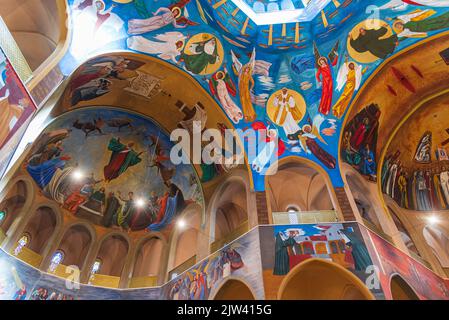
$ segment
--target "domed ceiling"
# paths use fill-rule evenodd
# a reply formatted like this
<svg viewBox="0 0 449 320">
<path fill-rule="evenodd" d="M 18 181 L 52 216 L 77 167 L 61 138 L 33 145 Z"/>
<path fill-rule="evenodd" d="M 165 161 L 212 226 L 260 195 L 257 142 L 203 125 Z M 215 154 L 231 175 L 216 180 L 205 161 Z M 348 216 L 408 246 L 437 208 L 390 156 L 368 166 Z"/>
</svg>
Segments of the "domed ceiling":
<svg viewBox="0 0 449 320">
<path fill-rule="evenodd" d="M 128 51 L 157 58 L 192 76 L 197 84 L 203 87 L 215 101 L 214 105 L 218 110 L 207 112 L 210 117 L 215 113 L 226 115 L 230 127 L 245 130 L 252 128 L 259 130 L 266 128 L 277 129 L 278 149 L 273 155 L 281 157 L 294 156 L 311 159 L 328 171 L 335 187 L 342 186 L 343 182 L 338 171 L 338 147 L 341 127 L 354 98 L 367 79 L 375 74 L 382 63 L 406 49 L 449 28 L 448 1 L 417 0 L 413 1 L 403 0 L 368 1 L 364 0 L 301 1 L 185 0 L 176 1 L 164 0 L 153 1 L 135 0 L 69 0 L 72 25 L 72 40 L 68 53 L 59 66 L 67 76 L 83 62 L 94 55 L 116 51 Z M 257 154 L 246 154 L 252 172 L 254 189 L 264 190 L 264 174 L 271 163 L 257 163 Z M 88 100 L 65 100 L 61 108 L 70 109 L 73 103 L 95 104 L 109 93 Z M 98 74 L 97 78 L 115 78 L 120 65 L 103 74 Z M 131 70 L 139 67 L 129 63 Z M 279 17 L 290 17 L 287 22 Z M 163 74 L 152 73 L 161 78 Z M 444 54 L 437 58 L 442 61 Z"/>
</svg>

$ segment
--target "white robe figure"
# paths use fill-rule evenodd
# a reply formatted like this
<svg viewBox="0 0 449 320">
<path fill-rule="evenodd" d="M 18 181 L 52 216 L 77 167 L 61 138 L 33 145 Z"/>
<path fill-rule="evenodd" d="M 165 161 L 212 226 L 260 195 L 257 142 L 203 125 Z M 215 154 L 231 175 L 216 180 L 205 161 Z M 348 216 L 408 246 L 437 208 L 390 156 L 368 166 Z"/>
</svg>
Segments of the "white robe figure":
<svg viewBox="0 0 449 320">
<path fill-rule="evenodd" d="M 389 176 L 387 182 L 387 188 L 386 193 L 392 197 L 393 199 L 394 197 L 394 192 L 396 181 L 396 177 L 397 175 L 398 165 L 395 163 L 391 166 Z"/>
<path fill-rule="evenodd" d="M 291 135 L 296 133 L 300 131 L 300 127 L 299 127 L 298 123 L 300 119 L 297 119 L 300 117 L 294 116 L 292 112 L 296 111 L 297 105 L 296 107 L 296 102 L 293 96 L 288 91 L 280 93 L 281 95 L 276 96 L 273 102 L 274 107 L 278 109 L 276 112 L 276 117 L 275 122 L 283 127 L 286 135 Z"/>
<path fill-rule="evenodd" d="M 443 191 L 447 202 L 449 203 L 449 172 L 447 171 L 440 173 L 440 180 Z"/>
<path fill-rule="evenodd" d="M 267 141 L 262 149 L 252 163 L 252 167 L 255 172 L 260 173 L 264 170 L 267 165 L 272 159 L 276 151 L 278 142 L 277 133 L 274 129 L 269 129 L 267 132 Z"/>
<path fill-rule="evenodd" d="M 141 36 L 135 36 L 128 38 L 127 42 L 128 48 L 137 51 L 149 54 L 156 55 L 160 58 L 164 60 L 172 61 L 173 63 L 177 64 L 177 58 L 181 53 L 184 47 L 185 41 L 187 37 L 179 32 L 165 32 L 167 33 L 159 34 L 153 38 L 158 41 L 152 41 L 145 38 Z"/>
<path fill-rule="evenodd" d="M 449 0 L 415 0 L 411 1 L 405 0 L 391 0 L 386 4 L 382 6 L 379 7 L 380 10 L 384 10 L 391 9 L 395 11 L 402 11 L 407 9 L 412 3 L 412 2 L 417 4 L 419 5 L 433 7 L 449 7 Z"/>
<path fill-rule="evenodd" d="M 69 50 L 71 54 L 76 60 L 80 61 L 84 60 L 91 54 L 98 51 L 124 37 L 125 33 L 124 22 L 118 15 L 112 12 L 113 6 L 101 10 L 97 8 L 97 2 L 105 3 L 100 0 L 94 1 L 92 5 L 85 8 L 76 10 L 83 0 L 75 0 L 72 6 L 73 10 L 72 20 L 76 28 L 73 28 L 72 38 L 72 42 Z M 108 14 L 109 15 L 98 28 L 99 19 L 104 19 L 100 17 Z"/>
</svg>

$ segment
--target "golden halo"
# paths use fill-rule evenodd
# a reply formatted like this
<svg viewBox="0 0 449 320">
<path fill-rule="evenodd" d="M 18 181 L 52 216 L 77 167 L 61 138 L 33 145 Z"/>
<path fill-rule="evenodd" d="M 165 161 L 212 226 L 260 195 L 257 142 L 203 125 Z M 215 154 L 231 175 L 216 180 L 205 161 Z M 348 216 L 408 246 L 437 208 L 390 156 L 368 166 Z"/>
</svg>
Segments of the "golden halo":
<svg viewBox="0 0 449 320">
<path fill-rule="evenodd" d="M 185 46 L 184 50 L 184 54 L 189 55 L 195 55 L 196 53 L 191 51 L 190 49 L 192 45 L 200 42 L 207 41 L 213 38 L 215 39 L 217 47 L 217 51 L 219 58 L 214 64 L 209 64 L 203 71 L 198 74 L 201 75 L 210 75 L 215 73 L 221 66 L 223 62 L 224 58 L 224 49 L 222 44 L 220 40 L 215 36 L 211 34 L 207 33 L 199 33 L 190 38 Z"/>
<path fill-rule="evenodd" d="M 173 17 L 176 19 L 180 17 L 181 17 L 182 13 L 182 12 L 181 8 L 180 8 L 176 6 L 171 9 L 172 13 L 176 10 L 178 10 L 179 14 Z"/>
<path fill-rule="evenodd" d="M 399 34 L 404 30 L 400 30 L 395 26 L 397 22 L 405 23 L 402 20 L 398 19 L 397 19 L 393 21 L 393 27 L 392 27 L 394 32 L 397 34 Z"/>
<path fill-rule="evenodd" d="M 311 125 L 307 124 L 303 126 L 302 129 L 305 133 L 309 133 L 313 130 L 312 129 Z"/>
<path fill-rule="evenodd" d="M 383 26 L 383 27 L 387 27 L 388 31 L 384 36 L 379 39 L 381 40 L 390 37 L 394 34 L 392 28 L 385 21 L 377 19 L 370 19 L 363 21 L 356 25 L 349 33 L 347 41 L 347 47 L 349 55 L 355 60 L 360 63 L 367 64 L 372 63 L 380 59 L 369 52 L 359 53 L 350 45 L 351 34 L 353 39 L 357 39 L 359 37 L 361 28 L 368 29 L 366 30 L 378 29 Z"/>
<path fill-rule="evenodd" d="M 225 76 L 225 75 L 223 71 L 219 71 L 216 73 L 216 77 L 219 78 L 223 79 Z M 219 77 L 220 76 L 222 77 Z"/>
<path fill-rule="evenodd" d="M 280 124 L 277 120 L 276 116 L 278 111 L 278 108 L 274 106 L 274 101 L 277 96 L 282 95 L 282 91 L 286 89 L 281 89 L 272 94 L 267 102 L 266 108 L 268 117 L 269 117 L 272 122 L 277 125 L 280 126 Z M 289 89 L 287 89 L 287 94 L 293 97 L 296 103 L 297 108 L 298 108 L 302 115 L 302 119 L 305 115 L 306 113 L 306 103 L 304 97 L 299 93 L 293 90 Z M 302 120 L 301 118 L 298 122 L 298 123 Z"/>
</svg>

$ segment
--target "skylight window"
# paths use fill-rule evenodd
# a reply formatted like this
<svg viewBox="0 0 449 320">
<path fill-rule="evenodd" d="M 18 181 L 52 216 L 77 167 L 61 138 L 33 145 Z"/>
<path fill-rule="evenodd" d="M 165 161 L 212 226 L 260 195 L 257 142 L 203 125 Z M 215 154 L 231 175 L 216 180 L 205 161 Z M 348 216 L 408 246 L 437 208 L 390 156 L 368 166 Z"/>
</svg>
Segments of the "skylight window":
<svg viewBox="0 0 449 320">
<path fill-rule="evenodd" d="M 312 21 L 332 0 L 230 0 L 238 7 L 257 25 L 265 25 L 289 23 Z"/>
</svg>

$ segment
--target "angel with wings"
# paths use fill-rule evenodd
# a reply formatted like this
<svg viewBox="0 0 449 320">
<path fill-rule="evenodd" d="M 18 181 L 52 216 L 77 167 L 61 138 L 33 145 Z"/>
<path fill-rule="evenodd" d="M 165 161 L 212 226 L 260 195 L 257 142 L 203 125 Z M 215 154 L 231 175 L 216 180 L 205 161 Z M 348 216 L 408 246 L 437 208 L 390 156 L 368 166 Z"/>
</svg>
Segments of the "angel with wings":
<svg viewBox="0 0 449 320">
<path fill-rule="evenodd" d="M 253 76 L 255 74 L 256 60 L 256 52 L 254 48 L 251 58 L 248 63 L 244 65 L 242 64 L 232 50 L 231 51 L 232 58 L 233 64 L 233 69 L 235 73 L 238 77 L 238 85 L 240 97 L 244 118 L 246 122 L 252 122 L 256 119 L 256 115 L 254 107 L 252 103 L 252 92 L 255 86 L 255 82 Z"/>
<path fill-rule="evenodd" d="M 127 39 L 127 44 L 130 49 L 148 54 L 155 55 L 162 59 L 171 61 L 176 64 L 178 63 L 177 58 L 181 53 L 185 45 L 185 42 L 187 37 L 183 34 L 179 32 L 165 32 L 167 33 L 159 34 L 153 38 L 158 41 L 153 41 L 141 36 L 134 36 Z"/>
<path fill-rule="evenodd" d="M 221 105 L 231 120 L 237 125 L 243 118 L 243 114 L 240 109 L 232 99 L 231 96 L 235 97 L 237 93 L 236 91 L 236 87 L 229 74 L 225 66 L 224 71 L 219 71 L 213 74 L 210 80 L 208 80 L 211 93 L 217 97 L 221 104 Z"/>
<path fill-rule="evenodd" d="M 346 110 L 346 109 L 350 103 L 354 93 L 360 88 L 362 77 L 365 71 L 362 66 L 352 61 L 349 61 L 347 56 L 345 62 L 340 68 L 337 77 L 337 91 L 343 91 L 339 99 L 335 104 L 332 109 L 334 116 L 338 118 L 341 118 Z"/>
<path fill-rule="evenodd" d="M 260 150 L 257 156 L 252 162 L 252 168 L 255 172 L 260 173 L 266 169 L 267 165 L 278 159 L 285 153 L 286 147 L 283 141 L 279 137 L 277 130 L 271 128 L 264 123 L 259 121 L 258 121 L 251 124 L 252 129 L 260 134 L 265 134 L 264 141 L 259 140 L 258 150 Z"/>
<path fill-rule="evenodd" d="M 305 124 L 299 132 L 293 135 L 289 135 L 288 137 L 290 141 L 298 140 L 302 150 L 308 154 L 312 154 L 326 166 L 330 169 L 336 169 L 336 159 L 332 155 L 327 152 L 318 144 L 317 139 L 323 143 L 327 145 L 327 144 L 321 134 L 321 126 L 325 119 L 321 114 L 316 115 L 311 124 Z"/>
<path fill-rule="evenodd" d="M 449 0 L 390 0 L 388 3 L 378 8 L 381 10 L 385 10 L 390 9 L 397 11 L 401 11 L 407 9 L 409 5 L 423 6 L 436 7 L 449 7 Z"/>
<path fill-rule="evenodd" d="M 316 66 L 317 70 L 316 77 L 317 81 L 322 84 L 322 93 L 321 100 L 319 108 L 319 112 L 324 115 L 328 115 L 330 111 L 332 103 L 333 93 L 333 86 L 332 67 L 336 65 L 338 61 L 338 57 L 339 41 L 337 41 L 335 45 L 329 54 L 327 58 L 321 55 L 315 42 L 314 45 L 314 53 L 316 61 Z"/>
</svg>

